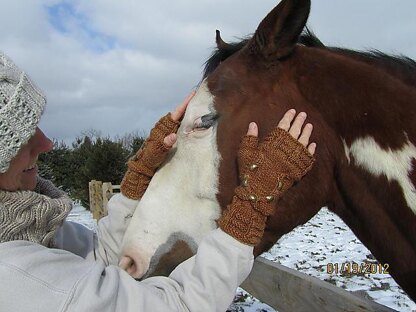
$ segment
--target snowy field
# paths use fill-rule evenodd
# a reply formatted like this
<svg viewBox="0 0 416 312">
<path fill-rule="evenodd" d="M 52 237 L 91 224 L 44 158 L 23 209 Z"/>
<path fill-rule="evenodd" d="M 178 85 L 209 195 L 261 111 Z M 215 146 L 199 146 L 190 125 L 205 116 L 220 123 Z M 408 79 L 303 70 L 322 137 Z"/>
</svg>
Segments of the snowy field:
<svg viewBox="0 0 416 312">
<path fill-rule="evenodd" d="M 400 288 L 390 275 L 381 273 L 371 274 L 330 274 L 326 271 L 333 265 L 338 264 L 339 268 L 344 263 L 377 263 L 369 251 L 354 235 L 339 217 L 324 208 L 313 218 L 307 223 L 281 238 L 279 242 L 269 252 L 262 254 L 263 257 L 299 271 L 321 279 L 355 293 L 359 296 L 369 298 L 379 303 L 401 312 L 416 311 L 416 305 Z M 239 288 L 235 301 L 230 307 L 229 311 L 236 312 L 271 312 L 275 310 L 253 298 Z M 96 224 L 88 210 L 76 204 L 68 219 L 84 224 L 90 228 L 95 230 Z"/>
</svg>

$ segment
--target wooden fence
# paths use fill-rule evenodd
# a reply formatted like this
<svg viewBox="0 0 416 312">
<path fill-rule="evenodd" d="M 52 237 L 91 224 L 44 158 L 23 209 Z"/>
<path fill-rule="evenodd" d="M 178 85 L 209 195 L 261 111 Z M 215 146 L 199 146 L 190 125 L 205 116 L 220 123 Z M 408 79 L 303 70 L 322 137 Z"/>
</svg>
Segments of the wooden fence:
<svg viewBox="0 0 416 312">
<path fill-rule="evenodd" d="M 251 273 L 241 286 L 246 291 L 261 301 L 280 312 L 292 311 L 307 312 L 388 312 L 396 311 L 392 309 L 356 295 L 319 279 L 286 267 L 266 259 L 259 257 L 255 261 Z M 90 208 L 96 221 L 107 214 L 107 205 L 108 201 L 116 190 L 119 190 L 120 186 L 93 180 L 89 184 L 90 196 Z"/>
<path fill-rule="evenodd" d="M 266 259 L 259 257 L 255 260 L 254 266 L 249 276 L 243 283 L 241 287 L 259 300 L 267 304 L 280 312 L 293 311 L 302 311 L 309 312 L 313 311 L 334 312 L 349 311 L 353 312 L 376 311 L 385 312 L 394 310 L 364 298 L 357 296 L 352 293 L 319 279 L 286 267 Z"/>
<path fill-rule="evenodd" d="M 94 219 L 98 220 L 107 215 L 107 206 L 109 199 L 113 196 L 114 192 L 120 190 L 120 185 L 113 185 L 109 182 L 104 182 L 93 180 L 89 182 L 89 198 L 90 210 L 92 213 Z"/>
</svg>

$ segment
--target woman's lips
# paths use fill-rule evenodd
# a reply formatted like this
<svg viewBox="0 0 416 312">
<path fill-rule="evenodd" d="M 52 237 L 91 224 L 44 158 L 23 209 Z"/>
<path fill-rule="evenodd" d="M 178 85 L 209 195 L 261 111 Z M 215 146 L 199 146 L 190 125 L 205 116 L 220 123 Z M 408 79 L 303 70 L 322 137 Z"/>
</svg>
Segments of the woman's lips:
<svg viewBox="0 0 416 312">
<path fill-rule="evenodd" d="M 27 169 L 23 170 L 23 172 L 29 172 L 35 169 L 36 169 L 37 165 L 36 167 L 36 164 L 31 167 Z"/>
</svg>

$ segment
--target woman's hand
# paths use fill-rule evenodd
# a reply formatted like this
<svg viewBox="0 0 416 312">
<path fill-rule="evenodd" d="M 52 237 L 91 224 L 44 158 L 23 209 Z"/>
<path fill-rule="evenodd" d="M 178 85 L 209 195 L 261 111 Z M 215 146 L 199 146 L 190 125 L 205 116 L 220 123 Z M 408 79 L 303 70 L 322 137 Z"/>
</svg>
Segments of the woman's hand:
<svg viewBox="0 0 416 312">
<path fill-rule="evenodd" d="M 218 222 L 221 229 L 243 243 L 254 246 L 259 243 L 264 232 L 267 217 L 273 214 L 276 202 L 293 183 L 301 179 L 311 168 L 314 161 L 313 155 L 316 149 L 316 143 L 308 144 L 313 128 L 309 123 L 303 127 L 306 117 L 306 113 L 299 113 L 295 119 L 296 110 L 289 110 L 280 121 L 277 127 L 268 134 L 262 142 L 258 142 L 258 129 L 256 123 L 250 123 L 246 136 L 242 139 L 238 156 L 239 172 L 241 184 L 236 189 L 231 203 L 224 211 Z"/>
<path fill-rule="evenodd" d="M 181 119 L 185 112 L 188 105 L 195 93 L 193 91 L 173 112 L 166 115 L 159 120 L 151 131 L 149 136 L 145 141 L 142 146 L 132 158 L 128 162 L 128 169 L 121 183 L 121 192 L 130 199 L 138 199 L 142 197 L 148 186 L 153 175 L 166 158 L 171 148 L 177 140 L 176 132 L 179 127 Z"/>
<path fill-rule="evenodd" d="M 307 123 L 303 129 L 301 129 L 307 117 L 306 113 L 302 112 L 298 114 L 294 122 L 292 122 L 295 117 L 296 113 L 295 109 L 291 109 L 285 113 L 285 114 L 278 124 L 278 128 L 280 128 L 286 131 L 295 139 L 299 141 L 303 146 L 307 148 L 308 152 L 312 155 L 314 155 L 316 148 L 316 143 L 311 143 L 308 145 L 309 141 L 313 128 L 312 123 Z M 258 136 L 258 128 L 255 122 L 251 122 L 247 132 L 247 136 Z"/>
<path fill-rule="evenodd" d="M 171 112 L 170 115 L 171 119 L 176 122 L 179 122 L 183 116 L 189 103 L 192 99 L 195 94 L 195 91 L 193 91 L 180 105 L 176 107 L 175 111 Z M 177 137 L 176 136 L 176 130 L 175 133 L 172 133 L 166 136 L 163 141 L 166 146 L 171 147 L 173 146 L 176 141 Z"/>
</svg>

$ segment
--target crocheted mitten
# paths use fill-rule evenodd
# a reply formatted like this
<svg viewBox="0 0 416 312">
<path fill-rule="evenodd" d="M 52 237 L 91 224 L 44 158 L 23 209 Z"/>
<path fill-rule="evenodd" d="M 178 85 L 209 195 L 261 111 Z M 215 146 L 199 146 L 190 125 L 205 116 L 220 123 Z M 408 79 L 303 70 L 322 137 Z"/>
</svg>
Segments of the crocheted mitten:
<svg viewBox="0 0 416 312">
<path fill-rule="evenodd" d="M 253 246 L 259 243 L 265 228 L 267 217 L 273 214 L 275 203 L 282 194 L 310 170 L 315 159 L 301 143 L 297 142 L 288 132 L 276 127 L 259 145 L 257 136 L 245 136 L 241 142 L 238 159 L 241 185 L 237 187 L 231 203 L 227 207 L 218 221 L 220 228 L 241 242 Z"/>
<path fill-rule="evenodd" d="M 158 168 L 164 161 L 171 147 L 166 146 L 163 141 L 166 136 L 172 133 L 175 133 L 179 127 L 180 123 L 179 121 L 174 121 L 169 113 L 158 121 L 155 126 L 151 131 L 149 136 L 138 151 L 127 163 L 128 167 L 127 171 L 124 176 L 120 188 L 122 193 L 127 197 L 133 199 L 138 199 L 142 197 L 146 190 L 149 184 L 151 179 Z"/>
</svg>

